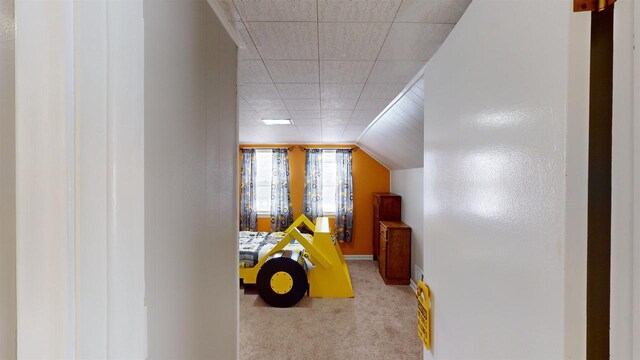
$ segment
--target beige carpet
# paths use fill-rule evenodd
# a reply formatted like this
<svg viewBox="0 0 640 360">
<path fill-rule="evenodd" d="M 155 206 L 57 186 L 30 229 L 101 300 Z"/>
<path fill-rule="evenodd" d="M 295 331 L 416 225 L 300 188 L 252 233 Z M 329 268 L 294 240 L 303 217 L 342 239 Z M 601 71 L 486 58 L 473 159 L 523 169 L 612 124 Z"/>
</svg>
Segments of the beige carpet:
<svg viewBox="0 0 640 360">
<path fill-rule="evenodd" d="M 240 293 L 240 359 L 386 359 L 422 359 L 422 345 L 416 333 L 416 300 L 411 288 L 407 286 L 386 286 L 377 272 L 377 263 L 373 261 L 349 261 L 348 265 L 356 298 L 346 299 L 312 298 L 306 297 L 294 307 L 281 309 L 268 306 L 257 294 Z"/>
</svg>

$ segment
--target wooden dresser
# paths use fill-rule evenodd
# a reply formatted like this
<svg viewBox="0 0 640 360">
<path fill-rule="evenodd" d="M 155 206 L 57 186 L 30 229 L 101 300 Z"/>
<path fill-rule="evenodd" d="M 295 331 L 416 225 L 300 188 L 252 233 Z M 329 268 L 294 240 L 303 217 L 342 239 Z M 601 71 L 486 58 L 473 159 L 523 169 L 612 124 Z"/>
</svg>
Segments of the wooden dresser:
<svg viewBox="0 0 640 360">
<path fill-rule="evenodd" d="M 397 221 L 401 221 L 401 196 L 391 193 L 373 193 L 373 237 L 373 255 L 374 259 L 377 259 L 379 255 L 379 235 L 380 233 L 379 222 L 384 220 Z"/>
<path fill-rule="evenodd" d="M 410 267 L 411 257 L 411 228 L 407 225 L 398 221 L 380 221 L 379 232 L 379 255 L 378 260 L 380 273 L 386 285 L 405 285 L 409 284 L 411 271 Z"/>
</svg>

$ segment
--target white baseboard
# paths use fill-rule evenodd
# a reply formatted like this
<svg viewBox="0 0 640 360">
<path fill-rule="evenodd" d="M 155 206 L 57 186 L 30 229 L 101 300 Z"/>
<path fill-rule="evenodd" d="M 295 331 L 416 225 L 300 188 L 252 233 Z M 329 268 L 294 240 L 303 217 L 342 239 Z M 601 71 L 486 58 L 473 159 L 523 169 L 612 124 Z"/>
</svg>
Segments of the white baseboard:
<svg viewBox="0 0 640 360">
<path fill-rule="evenodd" d="M 373 260 L 373 255 L 344 255 L 345 260 Z"/>
<path fill-rule="evenodd" d="M 409 284 L 411 288 L 412 288 L 414 292 L 417 291 L 417 285 L 412 278 L 411 280 L 410 278 L 410 284 Z"/>
</svg>

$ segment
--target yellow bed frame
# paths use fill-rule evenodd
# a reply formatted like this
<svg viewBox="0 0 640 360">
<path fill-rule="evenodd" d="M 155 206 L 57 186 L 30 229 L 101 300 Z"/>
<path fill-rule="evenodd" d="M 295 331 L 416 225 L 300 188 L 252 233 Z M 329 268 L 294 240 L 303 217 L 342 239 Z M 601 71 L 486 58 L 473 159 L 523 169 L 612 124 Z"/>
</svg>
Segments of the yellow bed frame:
<svg viewBox="0 0 640 360">
<path fill-rule="evenodd" d="M 348 298 L 354 296 L 348 268 L 338 242 L 333 240 L 331 236 L 328 217 L 319 217 L 314 225 L 305 215 L 301 215 L 286 229 L 286 234 L 271 251 L 260 259 L 254 267 L 240 267 L 240 278 L 246 284 L 256 284 L 259 280 L 259 274 L 264 265 L 270 260 L 292 255 L 283 251 L 284 247 L 294 239 L 304 247 L 305 251 L 302 252 L 302 256 L 310 261 L 313 266 L 306 271 L 308 283 L 308 296 L 315 297 Z M 257 284 L 271 287 L 271 289 L 279 294 L 285 294 L 292 286 L 292 277 L 285 271 L 279 271 L 268 278 L 269 284 Z M 307 240 L 297 228 L 304 223 L 314 234 L 311 241 Z M 302 264 L 302 258 L 298 263 Z"/>
</svg>

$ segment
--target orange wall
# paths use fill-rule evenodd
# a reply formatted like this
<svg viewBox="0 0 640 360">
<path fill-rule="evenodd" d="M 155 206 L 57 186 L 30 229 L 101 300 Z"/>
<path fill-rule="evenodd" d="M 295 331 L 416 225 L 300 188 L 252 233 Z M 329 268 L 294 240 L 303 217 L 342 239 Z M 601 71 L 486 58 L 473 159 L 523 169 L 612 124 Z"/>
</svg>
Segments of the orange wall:
<svg viewBox="0 0 640 360">
<path fill-rule="evenodd" d="M 390 192 L 390 173 L 388 169 L 368 155 L 361 148 L 353 153 L 352 167 L 354 194 L 354 219 L 353 242 L 340 244 L 344 254 L 355 255 L 372 255 L 373 207 L 372 192 Z M 290 191 L 294 216 L 295 220 L 302 212 L 304 190 L 305 152 L 300 150 L 296 144 L 294 149 L 289 152 L 290 182 Z M 270 231 L 270 218 L 258 218 L 258 231 Z M 300 145 L 305 147 L 320 148 L 340 148 L 349 147 L 354 145 Z M 267 148 L 272 147 L 289 147 L 293 145 L 245 145 L 241 147 Z M 330 218 L 332 230 L 335 218 Z"/>
</svg>

